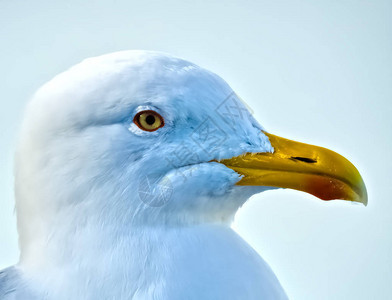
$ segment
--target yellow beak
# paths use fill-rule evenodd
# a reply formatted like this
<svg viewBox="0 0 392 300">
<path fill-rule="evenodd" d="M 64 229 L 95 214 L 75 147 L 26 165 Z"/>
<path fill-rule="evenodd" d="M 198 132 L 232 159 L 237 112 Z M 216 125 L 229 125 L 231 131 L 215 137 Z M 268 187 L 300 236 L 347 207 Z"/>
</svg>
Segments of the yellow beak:
<svg viewBox="0 0 392 300">
<path fill-rule="evenodd" d="M 264 132 L 269 139 L 274 149 L 274 153 L 247 153 L 243 155 L 219 161 L 243 176 L 237 185 L 267 186 L 293 189 L 309 193 L 323 200 L 328 200 L 339 199 L 360 202 L 367 206 L 367 193 L 365 185 L 361 176 L 355 166 L 342 156 L 330 150 L 320 147 L 297 142 L 286 139 Z"/>
</svg>

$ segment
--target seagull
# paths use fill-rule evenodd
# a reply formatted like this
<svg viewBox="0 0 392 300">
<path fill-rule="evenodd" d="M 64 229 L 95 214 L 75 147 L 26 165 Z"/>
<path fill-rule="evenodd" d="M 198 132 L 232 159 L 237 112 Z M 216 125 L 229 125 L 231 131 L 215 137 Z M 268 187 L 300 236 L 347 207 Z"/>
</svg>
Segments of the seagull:
<svg viewBox="0 0 392 300">
<path fill-rule="evenodd" d="M 122 51 L 85 60 L 44 84 L 34 95 L 26 110 L 15 157 L 15 192 L 20 251 L 19 263 L 0 272 L 0 299 L 152 299 L 156 300 L 219 299 L 287 299 L 287 295 L 268 264 L 231 227 L 236 212 L 252 195 L 276 188 L 289 188 L 309 193 L 323 200 L 341 199 L 367 204 L 366 188 L 358 171 L 347 159 L 330 150 L 285 139 L 268 132 L 254 119 L 246 103 L 217 75 L 190 62 L 163 53 L 150 51 Z"/>
</svg>

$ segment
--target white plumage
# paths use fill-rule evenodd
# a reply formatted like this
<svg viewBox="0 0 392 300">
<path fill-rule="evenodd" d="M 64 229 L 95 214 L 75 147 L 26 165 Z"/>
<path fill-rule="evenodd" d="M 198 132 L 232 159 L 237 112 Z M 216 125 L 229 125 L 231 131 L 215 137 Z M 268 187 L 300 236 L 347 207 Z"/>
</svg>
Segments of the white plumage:
<svg viewBox="0 0 392 300">
<path fill-rule="evenodd" d="M 248 152 L 269 152 L 273 150 L 267 137 L 261 132 L 261 128 L 227 84 L 215 74 L 186 61 L 156 52 L 126 51 L 88 59 L 56 77 L 39 89 L 28 107 L 16 156 L 16 205 L 20 238 L 21 258 L 19 264 L 0 273 L 0 299 L 7 299 L 286 299 L 285 294 L 274 274 L 258 254 L 231 229 L 230 225 L 237 210 L 253 194 L 263 191 L 265 187 L 235 186 L 241 177 L 233 170 L 213 160 L 229 158 Z M 142 110 L 154 110 L 164 117 L 165 126 L 154 132 L 143 131 L 132 121 L 135 114 Z"/>
</svg>

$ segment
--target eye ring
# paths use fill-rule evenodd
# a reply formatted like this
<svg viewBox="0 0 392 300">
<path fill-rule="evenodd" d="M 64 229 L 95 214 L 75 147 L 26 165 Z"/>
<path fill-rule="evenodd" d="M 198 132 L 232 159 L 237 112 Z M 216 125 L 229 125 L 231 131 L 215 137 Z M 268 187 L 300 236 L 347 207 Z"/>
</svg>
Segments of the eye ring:
<svg viewBox="0 0 392 300">
<path fill-rule="evenodd" d="M 145 131 L 147 131 L 152 132 L 157 130 L 165 125 L 163 117 L 158 113 L 156 111 L 150 110 L 145 110 L 137 113 L 134 118 L 133 121 L 139 128 Z"/>
</svg>

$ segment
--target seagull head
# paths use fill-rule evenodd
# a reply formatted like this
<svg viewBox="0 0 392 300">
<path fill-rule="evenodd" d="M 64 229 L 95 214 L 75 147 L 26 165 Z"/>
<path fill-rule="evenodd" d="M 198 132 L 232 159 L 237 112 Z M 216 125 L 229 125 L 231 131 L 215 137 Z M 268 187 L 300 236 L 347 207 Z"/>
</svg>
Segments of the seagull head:
<svg viewBox="0 0 392 300">
<path fill-rule="evenodd" d="M 324 200 L 341 199 L 366 203 L 366 190 L 360 175 L 353 165 L 341 156 L 329 150 L 284 139 L 266 132 L 251 114 L 247 106 L 225 81 L 213 73 L 187 61 L 163 53 L 140 51 L 125 51 L 88 59 L 52 79 L 37 91 L 27 109 L 16 157 L 16 205 L 22 253 L 39 251 L 41 245 L 60 236 L 67 236 L 81 230 L 125 234 L 144 226 L 188 226 L 193 224 L 210 223 L 229 224 L 238 209 L 252 195 L 269 189 L 290 188 L 310 193 Z"/>
</svg>

